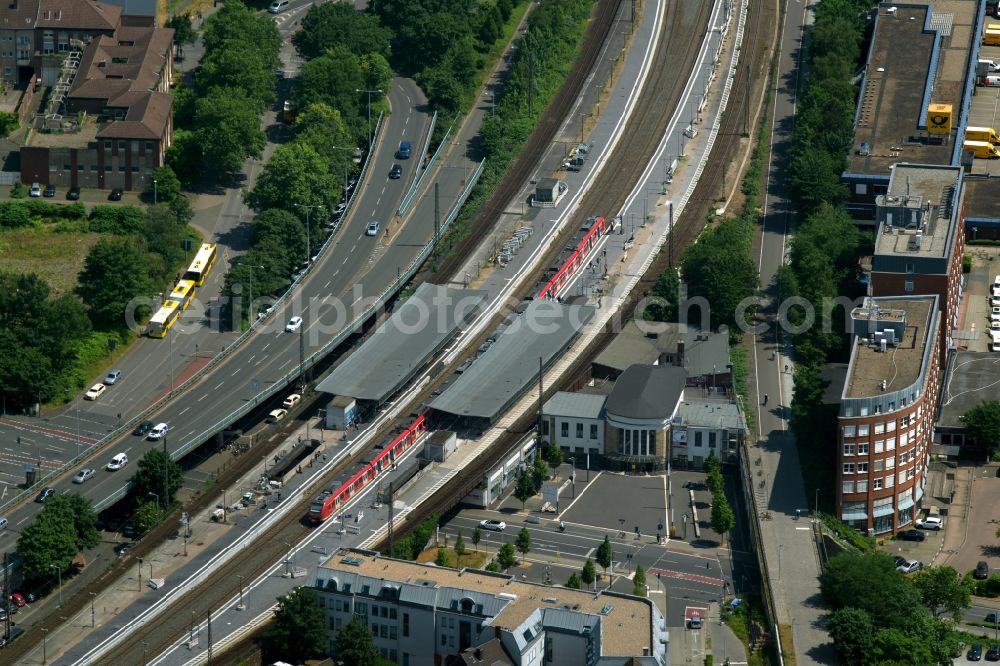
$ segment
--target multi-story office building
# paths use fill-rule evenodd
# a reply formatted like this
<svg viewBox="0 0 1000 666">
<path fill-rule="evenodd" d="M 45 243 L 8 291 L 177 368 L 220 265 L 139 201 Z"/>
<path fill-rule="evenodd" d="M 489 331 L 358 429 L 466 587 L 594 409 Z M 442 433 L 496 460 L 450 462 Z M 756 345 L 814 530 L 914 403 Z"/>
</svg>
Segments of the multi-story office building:
<svg viewBox="0 0 1000 666">
<path fill-rule="evenodd" d="M 602 590 L 596 592 L 541 585 L 517 580 L 514 576 L 477 570 L 457 570 L 382 557 L 376 552 L 344 549 L 333 554 L 317 573 L 315 589 L 326 611 L 331 648 L 340 629 L 356 618 L 370 629 L 382 657 L 403 666 L 442 664 L 466 650 L 498 641 L 511 662 L 520 666 L 566 665 L 573 666 L 642 664 L 662 666 L 666 664 L 668 636 L 664 617 L 649 599 Z"/>
<path fill-rule="evenodd" d="M 940 384 L 941 354 L 938 339 L 940 313 L 936 294 L 903 298 L 867 298 L 863 306 L 852 310 L 852 352 L 841 400 L 838 425 L 836 512 L 845 523 L 870 534 L 894 533 L 911 525 L 924 494 L 935 407 Z"/>
</svg>

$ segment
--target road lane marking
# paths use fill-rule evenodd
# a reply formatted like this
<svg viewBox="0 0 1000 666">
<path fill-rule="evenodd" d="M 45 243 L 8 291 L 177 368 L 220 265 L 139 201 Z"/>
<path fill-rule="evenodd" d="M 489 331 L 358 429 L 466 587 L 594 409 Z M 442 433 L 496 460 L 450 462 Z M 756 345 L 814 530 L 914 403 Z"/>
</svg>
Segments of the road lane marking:
<svg viewBox="0 0 1000 666">
<path fill-rule="evenodd" d="M 222 387 L 225 383 L 224 379 L 223 381 L 221 381 L 215 386 L 213 390 L 217 390 Z"/>
<path fill-rule="evenodd" d="M 187 407 L 181 411 L 178 415 L 179 416 L 181 416 L 188 411 L 189 411 L 190 407 Z"/>
<path fill-rule="evenodd" d="M 232 374 L 231 376 L 234 376 L 240 372 L 241 368 L 237 368 Z"/>
</svg>

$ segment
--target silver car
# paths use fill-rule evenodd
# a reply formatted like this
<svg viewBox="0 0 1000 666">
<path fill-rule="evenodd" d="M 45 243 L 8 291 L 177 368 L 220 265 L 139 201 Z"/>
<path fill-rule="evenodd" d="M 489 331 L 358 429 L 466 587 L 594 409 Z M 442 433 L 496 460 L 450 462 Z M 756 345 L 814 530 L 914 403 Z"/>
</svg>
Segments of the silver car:
<svg viewBox="0 0 1000 666">
<path fill-rule="evenodd" d="M 91 478 L 95 475 L 95 470 L 91 468 L 85 468 L 78 471 L 76 475 L 73 478 L 73 483 L 77 484 L 81 484 L 85 482 Z"/>
</svg>

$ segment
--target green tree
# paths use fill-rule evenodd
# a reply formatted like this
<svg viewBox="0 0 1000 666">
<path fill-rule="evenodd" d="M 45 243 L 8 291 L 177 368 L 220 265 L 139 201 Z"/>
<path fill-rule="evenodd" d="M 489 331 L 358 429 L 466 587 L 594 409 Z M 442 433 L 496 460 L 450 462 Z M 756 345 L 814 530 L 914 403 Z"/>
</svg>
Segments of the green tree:
<svg viewBox="0 0 1000 666">
<path fill-rule="evenodd" d="M 340 112 L 326 104 L 317 102 L 305 107 L 295 118 L 296 139 L 310 146 L 326 160 L 329 165 L 329 172 L 338 179 L 346 173 L 353 173 L 356 169 L 353 160 L 353 149 L 356 145 L 355 139 Z"/>
<path fill-rule="evenodd" d="M 79 275 L 76 291 L 88 308 L 90 317 L 95 326 L 106 331 L 123 327 L 126 322 L 125 317 L 130 301 L 138 296 L 148 296 L 154 288 L 147 271 L 147 256 L 145 243 L 133 237 L 103 237 L 91 248 L 85 260 L 83 269 Z"/>
<path fill-rule="evenodd" d="M 961 417 L 966 429 L 975 440 L 978 445 L 988 450 L 993 450 L 1000 446 L 1000 401 L 994 400 L 987 400 L 968 411 Z"/>
<path fill-rule="evenodd" d="M 710 450 L 710 451 L 704 462 L 704 470 L 706 474 L 710 475 L 714 473 L 717 473 L 721 475 L 722 470 L 722 466 L 720 461 L 714 450 Z"/>
<path fill-rule="evenodd" d="M 534 480 L 531 476 L 522 469 L 519 473 L 516 482 L 515 488 L 513 494 L 522 504 L 522 511 L 524 511 L 525 503 L 529 498 L 533 497 L 536 492 Z"/>
<path fill-rule="evenodd" d="M 172 282 L 180 267 L 187 264 L 191 258 L 192 252 L 185 249 L 184 241 L 192 236 L 185 222 L 177 217 L 172 207 L 182 201 L 187 202 L 186 197 L 178 196 L 170 206 L 153 206 L 147 210 L 143 234 L 146 240 L 147 264 L 150 277 L 154 284 L 165 285 Z M 192 245 L 200 244 L 200 238 L 194 237 Z"/>
<path fill-rule="evenodd" d="M 271 626 L 264 635 L 265 653 L 272 657 L 271 661 L 280 657 L 299 664 L 311 659 L 325 657 L 327 640 L 325 611 L 314 590 L 308 587 L 298 587 L 279 599 Z M 375 663 L 351 659 L 370 653 L 377 655 L 366 627 L 359 627 L 368 637 L 367 652 L 363 651 L 355 626 L 356 620 L 341 629 L 336 636 L 337 654 L 349 664 Z"/>
<path fill-rule="evenodd" d="M 456 538 L 454 549 L 458 559 L 458 566 L 461 567 L 461 559 L 466 553 L 466 547 L 464 539 L 461 533 L 459 533 Z"/>
<path fill-rule="evenodd" d="M 676 269 L 670 268 L 663 272 L 659 277 L 653 287 L 651 296 L 643 311 L 642 318 L 647 321 L 666 322 L 677 322 L 678 316 L 678 306 L 680 286 L 680 281 Z"/>
<path fill-rule="evenodd" d="M 482 535 L 481 534 L 481 528 L 477 525 L 474 529 L 472 533 L 471 540 L 476 550 L 478 551 L 478 544 L 480 543 Z"/>
<path fill-rule="evenodd" d="M 274 277 L 282 279 L 296 270 L 307 256 L 305 223 L 297 215 L 286 210 L 271 208 L 258 215 L 253 222 L 253 242 L 258 258 L 262 259 L 270 241 L 278 251 L 277 261 L 269 267 L 265 265 L 264 270 L 276 270 Z M 322 211 L 314 211 L 316 217 Z M 264 293 L 255 287 L 254 290 L 259 293 Z M 255 274 L 255 278 L 261 277 Z"/>
<path fill-rule="evenodd" d="M 548 467 L 546 462 L 541 455 L 535 457 L 532 468 L 531 475 L 535 493 L 539 492 L 548 474 Z"/>
<path fill-rule="evenodd" d="M 135 495 L 145 501 L 151 493 L 157 495 L 161 506 L 165 508 L 170 506 L 174 502 L 175 494 L 183 485 L 183 470 L 177 463 L 171 460 L 168 454 L 159 449 L 149 449 L 137 463 L 137 470 L 132 479 L 132 488 Z"/>
<path fill-rule="evenodd" d="M 270 54 L 259 51 L 254 44 L 242 41 L 229 44 L 223 49 L 206 52 L 196 72 L 197 89 L 208 91 L 214 88 L 228 89 L 241 92 L 244 101 L 259 113 L 263 108 L 274 103 L 277 97 L 276 79 Z"/>
<path fill-rule="evenodd" d="M 841 663 L 848 664 L 863 664 L 868 663 L 874 648 L 875 632 L 870 616 L 863 610 L 852 607 L 845 607 L 832 612 L 828 622 L 828 629 Z"/>
<path fill-rule="evenodd" d="M 500 572 L 500 567 L 496 561 L 491 560 L 486 566 L 484 570 L 496 573 Z"/>
<path fill-rule="evenodd" d="M 367 141 L 367 125 L 361 114 L 363 109 L 367 113 L 367 96 L 355 92 L 364 87 L 364 77 L 358 57 L 342 46 L 337 46 L 330 49 L 323 55 L 305 63 L 301 68 L 293 83 L 292 102 L 296 109 L 304 109 L 314 103 L 322 103 L 339 110 L 356 137 L 365 137 L 362 141 Z M 373 116 L 377 115 L 381 100 L 378 95 L 372 95 Z"/>
<path fill-rule="evenodd" d="M 175 30 L 174 43 L 180 46 L 188 44 L 193 44 L 197 38 L 197 34 L 193 27 L 190 13 L 174 14 L 165 22 L 164 27 Z"/>
<path fill-rule="evenodd" d="M 304 222 L 309 219 L 311 238 L 317 241 L 327 214 L 333 207 L 338 197 L 338 180 L 329 173 L 326 161 L 308 144 L 296 141 L 278 147 L 262 171 L 254 187 L 246 197 L 247 203 L 258 210 L 281 209 L 294 213 Z"/>
<path fill-rule="evenodd" d="M 735 523 L 734 514 L 723 492 L 713 495 L 713 502 L 710 521 L 713 529 L 720 535 L 722 544 L 725 542 L 725 534 L 732 529 Z"/>
<path fill-rule="evenodd" d="M 744 319 L 749 315 L 741 307 L 741 303 L 755 294 L 758 288 L 759 280 L 756 267 L 751 257 L 752 227 L 741 219 L 727 217 L 717 227 L 706 229 L 699 237 L 698 242 L 688 247 L 682 257 L 682 272 L 687 282 L 690 297 L 704 297 L 710 305 L 710 322 L 713 329 L 725 325 L 737 331 L 738 319 Z"/>
<path fill-rule="evenodd" d="M 343 45 L 357 55 L 362 56 L 369 53 L 375 53 L 387 58 L 390 51 L 389 43 L 391 36 L 391 31 L 381 25 L 377 17 L 371 14 L 357 11 L 351 3 L 339 1 L 311 6 L 302 21 L 302 29 L 293 34 L 292 41 L 301 57 L 308 60 L 321 56 L 331 46 L 337 44 Z"/>
<path fill-rule="evenodd" d="M 887 627 L 909 628 L 913 626 L 923 606 L 918 590 L 896 570 L 893 560 L 884 553 L 857 554 L 848 552 L 833 557 L 820 576 L 820 588 L 824 598 L 833 610 L 849 606 L 861 609 L 868 613 L 876 628 Z"/>
<path fill-rule="evenodd" d="M 155 203 L 161 203 L 168 204 L 173 201 L 180 195 L 181 187 L 180 181 L 176 174 L 170 166 L 164 165 L 154 170 L 152 176 L 148 181 L 146 193 L 150 200 L 153 200 L 155 195 Z"/>
<path fill-rule="evenodd" d="M 56 514 L 47 514 L 43 511 L 33 522 L 23 527 L 17 542 L 17 551 L 26 576 L 39 578 L 53 575 L 55 569 L 62 571 L 66 569 L 78 551 L 77 536 L 73 523 Z"/>
<path fill-rule="evenodd" d="M 605 535 L 604 541 L 599 545 L 595 554 L 595 560 L 604 570 L 605 577 L 607 575 L 607 570 L 612 565 L 613 553 L 613 548 L 607 535 Z"/>
<path fill-rule="evenodd" d="M 555 475 L 564 460 L 563 452 L 558 446 L 553 443 L 548 448 L 546 452 L 546 457 L 548 464 L 552 471 L 552 474 Z"/>
<path fill-rule="evenodd" d="M 43 511 L 61 522 L 68 522 L 73 526 L 76 539 L 76 550 L 83 550 L 96 547 L 100 542 L 100 535 L 96 527 L 97 523 L 97 517 L 90 500 L 75 492 L 51 497 L 44 504 Z"/>
<path fill-rule="evenodd" d="M 637 596 L 645 597 L 647 596 L 646 583 L 646 576 L 645 571 L 641 565 L 637 565 L 633 579 L 633 594 Z"/>
<path fill-rule="evenodd" d="M 581 573 L 581 581 L 588 586 L 590 586 L 596 582 L 596 572 L 594 562 L 592 559 L 588 558 L 583 567 Z"/>
<path fill-rule="evenodd" d="M 522 555 L 522 563 L 525 557 L 531 549 L 531 536 L 529 530 L 524 526 L 520 531 L 516 540 L 517 549 Z"/>
<path fill-rule="evenodd" d="M 381 89 L 386 91 L 391 90 L 393 75 L 390 65 L 383 56 L 377 53 L 367 53 L 360 56 L 360 66 L 363 78 L 365 89 L 370 89 L 374 90 Z"/>
<path fill-rule="evenodd" d="M 237 173 L 247 158 L 260 158 L 266 141 L 258 116 L 259 108 L 252 104 L 247 104 L 238 90 L 216 88 L 197 101 L 194 119 L 195 131 L 191 150 L 200 151 L 200 155 L 194 156 L 194 163 L 218 176 Z"/>
<path fill-rule="evenodd" d="M 913 583 L 919 592 L 923 603 L 933 615 L 938 616 L 943 612 L 948 612 L 957 623 L 961 620 L 961 611 L 968 608 L 971 602 L 971 596 L 969 588 L 965 585 L 955 569 L 949 566 L 927 568 L 917 573 L 913 579 Z"/>
<path fill-rule="evenodd" d="M 575 571 L 569 578 L 565 586 L 572 589 L 581 589 L 582 587 L 581 578 Z"/>
<path fill-rule="evenodd" d="M 146 534 L 159 524 L 163 519 L 165 514 L 163 510 L 156 501 L 147 497 L 141 500 L 133 515 L 132 523 L 137 536 L 141 537 Z"/>
<path fill-rule="evenodd" d="M 440 567 L 450 567 L 450 561 L 447 553 L 445 547 L 438 547 L 435 559 L 435 564 Z"/>
<path fill-rule="evenodd" d="M 499 566 L 502 570 L 507 571 L 517 563 L 514 547 L 510 542 L 505 542 L 498 548 L 496 560 Z"/>
<path fill-rule="evenodd" d="M 257 13 L 238 0 L 228 0 L 205 19 L 202 29 L 202 39 L 206 52 L 224 49 L 235 43 L 242 44 L 252 44 L 271 59 L 268 66 L 272 71 L 279 66 L 278 54 L 282 43 L 282 37 L 272 17 L 265 13 Z"/>
</svg>

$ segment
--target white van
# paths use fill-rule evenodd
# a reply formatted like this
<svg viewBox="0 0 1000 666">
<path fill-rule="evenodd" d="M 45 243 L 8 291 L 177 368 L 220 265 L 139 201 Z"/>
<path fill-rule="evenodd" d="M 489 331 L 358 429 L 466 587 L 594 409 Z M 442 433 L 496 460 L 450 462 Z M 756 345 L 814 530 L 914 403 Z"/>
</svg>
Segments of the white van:
<svg viewBox="0 0 1000 666">
<path fill-rule="evenodd" d="M 268 12 L 272 14 L 277 14 L 287 9 L 289 5 L 289 0 L 274 0 L 268 8 Z"/>
<path fill-rule="evenodd" d="M 125 467 L 128 462 L 128 456 L 124 453 L 118 453 L 108 462 L 106 469 L 109 471 L 116 471 Z"/>
<path fill-rule="evenodd" d="M 977 63 L 986 65 L 988 72 L 995 72 L 1000 71 L 1000 64 L 998 64 L 994 61 L 989 59 L 979 59 Z"/>
<path fill-rule="evenodd" d="M 0 517 L 0 530 L 3 530 L 7 528 L 8 524 L 8 519 L 4 517 Z"/>
</svg>

